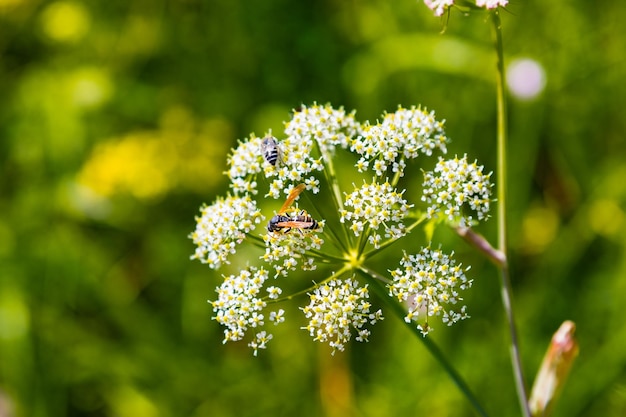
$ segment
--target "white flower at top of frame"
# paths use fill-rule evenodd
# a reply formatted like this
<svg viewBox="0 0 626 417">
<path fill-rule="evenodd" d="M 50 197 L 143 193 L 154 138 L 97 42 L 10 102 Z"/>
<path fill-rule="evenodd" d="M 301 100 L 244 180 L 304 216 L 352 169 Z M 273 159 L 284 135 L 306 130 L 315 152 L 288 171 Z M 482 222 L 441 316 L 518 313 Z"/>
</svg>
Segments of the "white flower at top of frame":
<svg viewBox="0 0 626 417">
<path fill-rule="evenodd" d="M 197 259 L 215 269 L 219 268 L 222 263 L 228 263 L 228 255 L 235 253 L 237 245 L 243 241 L 247 233 L 251 232 L 264 218 L 257 207 L 256 202 L 248 196 L 241 197 L 229 196 L 225 198 L 220 198 L 210 206 L 201 206 L 201 215 L 196 218 L 196 230 L 189 235 L 197 247 L 190 259 Z"/>
<path fill-rule="evenodd" d="M 507 5 L 508 4 L 508 0 L 476 0 L 476 5 L 479 7 L 484 7 L 488 9 L 491 9 L 499 7 L 503 7 Z"/>
<path fill-rule="evenodd" d="M 446 9 L 452 5 L 453 5 L 454 1 L 455 0 L 424 0 L 424 2 L 428 8 L 429 8 L 434 11 L 435 16 L 440 16 L 444 13 Z"/>
</svg>

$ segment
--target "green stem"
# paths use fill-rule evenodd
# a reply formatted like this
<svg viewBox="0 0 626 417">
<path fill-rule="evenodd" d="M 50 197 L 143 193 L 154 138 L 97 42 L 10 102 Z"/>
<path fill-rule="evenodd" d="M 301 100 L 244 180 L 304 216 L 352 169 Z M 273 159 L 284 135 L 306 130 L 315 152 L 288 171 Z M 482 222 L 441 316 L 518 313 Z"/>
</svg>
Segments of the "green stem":
<svg viewBox="0 0 626 417">
<path fill-rule="evenodd" d="M 338 182 L 332 157 L 327 150 L 316 141 L 315 143 L 325 164 L 324 174 L 331 188 L 332 192 L 331 194 L 333 202 L 339 214 L 344 210 L 343 201 L 343 197 Z M 341 228 L 344 232 L 344 236 L 348 245 L 352 242 L 350 233 L 343 228 Z"/>
<path fill-rule="evenodd" d="M 291 300 L 298 296 L 305 294 L 309 292 L 316 287 L 322 285 L 330 280 L 335 279 L 339 277 L 351 269 L 353 267 L 349 265 L 344 265 L 341 269 L 334 273 L 329 276 L 322 281 L 295 293 L 293 293 L 287 296 L 272 300 L 266 297 L 264 299 L 268 304 L 272 304 L 284 301 Z"/>
<path fill-rule="evenodd" d="M 455 226 L 453 228 L 457 234 L 463 238 L 467 242 L 482 253 L 486 257 L 499 268 L 501 268 L 506 265 L 507 260 L 504 254 L 498 250 L 492 247 L 490 243 L 481 235 L 475 232 L 471 227 L 461 226 Z"/>
<path fill-rule="evenodd" d="M 507 112 L 505 94 L 505 79 L 501 22 L 498 8 L 491 13 L 497 58 L 497 73 L 496 77 L 497 95 L 497 159 L 498 173 L 497 177 L 498 209 L 498 248 L 501 254 L 507 259 L 506 197 L 507 183 L 507 128 L 506 124 L 507 118 Z M 508 262 L 503 262 L 500 267 L 501 285 L 501 297 L 508 324 L 511 341 L 511 360 L 515 378 L 516 387 L 522 415 L 526 417 L 531 416 L 519 351 L 519 345 L 512 304 L 512 292 L 509 274 Z"/>
<path fill-rule="evenodd" d="M 385 277 L 374 271 L 364 266 L 359 266 L 359 271 L 372 285 L 381 299 L 385 300 L 387 304 L 401 320 L 423 344 L 432 356 L 436 359 L 452 380 L 453 382 L 465 396 L 480 416 L 487 417 L 488 415 L 461 376 L 447 359 L 435 343 L 428 337 L 424 337 L 413 322 L 406 322 L 404 319 L 406 311 L 402 304 L 388 294 L 387 288 L 383 283 L 389 281 Z"/>
<path fill-rule="evenodd" d="M 368 259 L 375 255 L 379 252 L 383 250 L 387 247 L 399 241 L 400 239 L 391 238 L 379 245 L 379 247 L 367 252 L 364 256 L 365 259 Z M 426 220 L 428 215 L 424 214 L 413 223 L 407 227 L 406 232 L 407 236 L 411 231 L 425 220 Z"/>
<path fill-rule="evenodd" d="M 265 248 L 266 246 L 265 242 L 262 237 L 252 233 L 248 233 L 247 236 L 252 242 L 255 246 L 257 246 L 261 248 Z"/>
<path fill-rule="evenodd" d="M 345 259 L 314 249 L 308 249 L 305 253 L 309 256 L 318 259 L 320 262 L 328 264 L 331 263 L 338 263 L 340 264 L 345 262 Z M 264 249 L 268 246 L 263 238 L 254 234 L 248 234 L 247 236 L 252 242 L 256 246 L 260 248 Z M 291 231 L 287 232 L 275 232 L 278 233 L 315 233 L 317 232 L 312 230 L 303 232 L 301 231 L 292 229 Z"/>
<path fill-rule="evenodd" d="M 335 244 L 335 246 L 339 249 L 344 253 L 349 251 L 349 248 L 345 245 L 348 241 L 346 238 L 346 243 L 344 243 L 339 236 L 336 231 L 335 228 L 328 226 L 330 225 L 325 225 L 324 228 L 324 232 L 328 231 L 328 236 L 332 239 Z M 341 227 L 339 228 L 343 229 L 345 228 Z"/>
<path fill-rule="evenodd" d="M 402 170 L 398 170 L 395 174 L 391 182 L 391 186 L 395 188 L 398 183 L 400 179 L 402 174 Z M 404 157 L 401 157 L 400 162 L 401 163 L 404 159 Z"/>
</svg>

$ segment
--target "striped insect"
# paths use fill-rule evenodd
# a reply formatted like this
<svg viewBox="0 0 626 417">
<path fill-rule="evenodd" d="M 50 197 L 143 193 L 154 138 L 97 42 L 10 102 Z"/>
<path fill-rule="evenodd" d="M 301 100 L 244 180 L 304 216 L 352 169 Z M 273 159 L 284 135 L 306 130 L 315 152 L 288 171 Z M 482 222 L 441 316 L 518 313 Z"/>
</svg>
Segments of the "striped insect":
<svg viewBox="0 0 626 417">
<path fill-rule="evenodd" d="M 276 138 L 268 134 L 262 139 L 260 147 L 261 153 L 266 161 L 273 166 L 277 166 L 282 159 L 282 153 L 280 149 L 279 144 Z"/>
<path fill-rule="evenodd" d="M 305 230 L 314 230 L 319 228 L 319 223 L 303 210 L 299 213 L 294 215 L 288 215 L 287 211 L 297 197 L 305 188 L 305 184 L 300 184 L 291 190 L 286 200 L 276 215 L 270 219 L 267 228 L 269 232 L 275 232 L 282 231 L 286 233 L 292 229 Z"/>
</svg>

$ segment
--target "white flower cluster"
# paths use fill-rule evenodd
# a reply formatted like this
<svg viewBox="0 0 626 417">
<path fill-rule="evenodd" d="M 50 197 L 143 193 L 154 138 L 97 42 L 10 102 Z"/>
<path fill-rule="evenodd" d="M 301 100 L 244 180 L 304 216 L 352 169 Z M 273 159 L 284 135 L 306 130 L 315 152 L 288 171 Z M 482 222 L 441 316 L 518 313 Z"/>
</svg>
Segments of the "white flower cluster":
<svg viewBox="0 0 626 417">
<path fill-rule="evenodd" d="M 286 138 L 282 140 L 276 139 L 272 141 L 277 150 L 278 157 L 274 165 L 265 160 L 260 150 L 262 139 L 252 135 L 247 141 L 241 142 L 228 159 L 229 168 L 227 172 L 234 192 L 255 194 L 257 190 L 256 176 L 263 172 L 266 178 L 273 178 L 270 184 L 268 196 L 278 199 L 282 194 L 287 195 L 294 184 L 305 183 L 308 189 L 315 193 L 319 192 L 319 181 L 313 173 L 324 170 L 323 158 L 331 156 L 336 146 L 347 148 L 351 138 L 360 133 L 360 126 L 354 117 L 354 113 L 347 114 L 342 108 L 336 109 L 329 105 L 322 106 L 315 104 L 309 107 L 302 106 L 285 125 Z"/>
<path fill-rule="evenodd" d="M 343 148 L 347 148 L 352 137 L 356 135 L 361 129 L 360 124 L 355 120 L 354 112 L 347 114 L 343 108 L 335 109 L 330 105 L 320 106 L 315 104 L 310 107 L 302 106 L 299 111 L 295 112 L 293 118 L 285 125 L 285 132 L 289 140 L 293 139 L 290 143 L 286 143 L 286 149 L 290 150 L 290 147 L 301 143 L 306 144 L 315 142 L 324 152 L 332 152 L 337 145 Z"/>
<path fill-rule="evenodd" d="M 268 272 L 262 269 L 251 268 L 242 270 L 238 275 L 231 275 L 225 278 L 221 286 L 216 289 L 219 298 L 211 303 L 216 314 L 213 318 L 219 323 L 225 326 L 223 342 L 241 340 L 248 328 L 258 328 L 264 325 L 264 316 L 261 311 L 268 305 L 261 297 L 261 290 L 268 277 Z M 257 333 L 255 341 L 251 342 L 250 346 L 254 349 L 255 355 L 258 349 L 265 348 L 265 344 L 272 337 L 264 331 Z M 283 321 L 284 310 L 270 313 L 270 320 L 277 324 Z M 276 298 L 281 290 L 273 286 L 267 289 L 269 298 Z"/>
<path fill-rule="evenodd" d="M 400 264 L 404 268 L 390 271 L 393 281 L 389 286 L 390 294 L 408 305 L 408 312 L 404 320 L 408 322 L 414 320 L 418 321 L 418 327 L 424 336 L 431 329 L 428 323 L 428 317 L 441 316 L 443 322 L 450 326 L 460 320 L 469 317 L 466 313 L 466 306 L 462 306 L 458 311 L 452 310 L 447 306 L 455 305 L 462 300 L 457 290 L 464 290 L 471 287 L 472 281 L 467 279 L 465 275 L 465 270 L 452 259 L 451 255 L 446 255 L 440 250 L 432 250 L 425 247 L 418 255 L 405 255 Z"/>
<path fill-rule="evenodd" d="M 249 329 L 255 329 L 249 344 L 255 355 L 274 337 L 265 329 L 265 321 L 279 323 L 284 320 L 283 310 L 266 313 L 267 303 L 280 300 L 281 288 L 268 284 L 268 277 L 283 278 L 298 269 L 306 271 L 316 270 L 320 263 L 342 267 L 342 274 L 355 269 L 371 253 L 365 250 L 368 244 L 377 250 L 404 236 L 425 218 L 419 215 L 411 225 L 405 224 L 413 205 L 404 198 L 405 190 L 397 186 L 409 160 L 446 152 L 448 140 L 444 131 L 444 121 L 438 121 L 433 113 L 418 107 L 404 108 L 383 115 L 381 123 L 360 125 L 352 113 L 326 105 L 315 105 L 297 109 L 286 126 L 282 140 L 270 135 L 260 138 L 253 135 L 238 144 L 229 156 L 226 174 L 230 180 L 231 195 L 202 207 L 195 229 L 189 236 L 197 247 L 192 257 L 216 269 L 227 263 L 244 239 L 261 247 L 259 261 L 264 267 L 249 266 L 234 275 L 227 276 L 217 289 L 218 299 L 212 302 L 215 318 L 224 327 L 224 342 L 241 340 Z M 450 324 L 465 317 L 464 307 L 457 313 L 445 307 L 460 300 L 456 290 L 470 285 L 461 269 L 447 256 L 438 251 L 423 250 L 419 255 L 405 256 L 399 268 L 391 273 L 394 279 L 389 292 L 411 306 L 406 320 L 425 317 L 419 328 L 426 334 L 428 317 L 438 315 Z M 359 287 L 355 278 L 340 280 L 343 276 L 339 274 L 328 277 L 310 291 L 310 304 L 302 309 L 309 322 L 305 328 L 317 341 L 329 343 L 333 350 L 342 350 L 353 334 L 357 341 L 366 341 L 370 333 L 364 326 L 382 319 L 381 310 L 371 314 L 367 287 Z M 426 214 L 431 218 L 442 218 L 465 226 L 488 217 L 491 186 L 489 178 L 475 162 L 470 164 L 465 157 L 451 160 L 440 159 L 433 172 L 426 172 L 422 200 L 429 205 Z M 324 229 L 325 219 L 311 217 L 294 202 L 302 192 L 318 194 L 321 188 L 327 192 L 319 200 L 323 205 L 312 211 L 337 216 L 328 219 L 330 225 L 340 224 L 345 233 Z M 342 192 L 338 170 L 347 166 L 333 159 L 349 153 L 355 155 L 354 175 L 358 171 L 372 178 L 349 192 Z M 273 215 L 264 216 L 257 206 L 260 185 L 267 184 L 266 196 L 284 203 Z M 258 225 L 269 217 L 270 221 L 259 237 Z M 334 248 L 321 248 L 328 239 Z"/>
<path fill-rule="evenodd" d="M 316 104 L 310 107 L 302 106 L 285 125 L 286 138 L 278 143 L 282 159 L 274 166 L 270 164 L 265 164 L 265 173 L 267 177 L 275 177 L 271 182 L 268 195 L 276 199 L 282 194 L 288 194 L 291 184 L 305 183 L 308 189 L 315 193 L 319 192 L 319 180 L 311 173 L 324 170 L 324 159 L 332 155 L 336 146 L 347 147 L 349 139 L 359 131 L 360 127 L 354 117 L 354 113 L 348 114 L 342 109 L 334 109 L 330 105 L 320 106 Z"/>
<path fill-rule="evenodd" d="M 238 147 L 236 147 L 228 158 L 227 162 L 229 169 L 226 173 L 231 181 L 231 187 L 236 194 L 244 193 L 256 194 L 256 190 L 257 184 L 255 180 L 257 174 L 262 171 L 262 159 L 259 152 L 262 139 L 251 135 L 250 139 L 244 142 L 240 142 Z"/>
<path fill-rule="evenodd" d="M 310 304 L 302 309 L 309 322 L 305 328 L 315 340 L 323 343 L 328 342 L 333 349 L 333 354 L 336 350 L 343 351 L 345 344 L 351 340 L 351 327 L 359 332 L 355 339 L 360 342 L 367 341 L 370 334 L 369 330 L 362 327 L 369 322 L 372 325 L 383 319 L 381 310 L 370 313 L 371 304 L 367 301 L 369 297 L 367 286 L 359 287 L 358 282 L 352 279 L 340 280 L 334 279 L 316 288 L 310 296 Z"/>
<path fill-rule="evenodd" d="M 265 262 L 272 264 L 276 272 L 276 276 L 287 276 L 288 272 L 295 270 L 300 262 L 302 270 L 316 270 L 315 259 L 307 254 L 314 250 L 319 250 L 324 242 L 320 235 L 324 224 L 320 221 L 319 228 L 315 231 L 308 231 L 295 230 L 288 232 L 267 233 L 263 238 L 266 245 L 266 249 L 265 253 L 262 257 Z"/>
<path fill-rule="evenodd" d="M 388 182 L 382 183 L 373 182 L 369 184 L 365 184 L 347 196 L 344 204 L 347 208 L 340 212 L 342 223 L 351 222 L 350 228 L 357 237 L 364 233 L 369 233 L 369 242 L 377 249 L 383 237 L 377 232 L 382 225 L 385 230 L 384 237 L 395 239 L 402 237 L 406 232 L 402 221 L 411 207 L 402 197 L 402 192 L 398 193 Z"/>
<path fill-rule="evenodd" d="M 487 219 L 490 208 L 491 185 L 490 180 L 491 173 L 483 175 L 483 167 L 477 165 L 476 161 L 470 164 L 466 155 L 460 159 L 445 160 L 440 157 L 438 163 L 433 172 L 425 172 L 422 200 L 428 204 L 427 215 L 431 218 L 443 217 L 453 223 L 458 223 L 462 226 L 470 226 L 475 219 L 470 213 L 475 213 L 477 220 Z"/>
<path fill-rule="evenodd" d="M 196 218 L 196 230 L 189 235 L 197 247 L 190 259 L 197 259 L 215 269 L 219 268 L 222 263 L 228 263 L 227 256 L 235 253 L 236 245 L 241 243 L 247 233 L 254 229 L 256 224 L 265 219 L 257 207 L 256 202 L 248 196 L 242 197 L 230 196 L 218 199 L 214 204 L 208 206 L 204 205 L 201 209 L 201 216 Z"/>
<path fill-rule="evenodd" d="M 407 109 L 400 107 L 396 112 L 385 114 L 383 121 L 375 125 L 364 127 L 362 135 L 352 140 L 351 145 L 351 150 L 362 156 L 357 163 L 357 167 L 361 173 L 370 168 L 374 170 L 378 177 L 382 177 L 390 166 L 394 173 L 402 173 L 406 165 L 406 159 L 413 159 L 418 157 L 420 153 L 428 156 L 432 155 L 433 150 L 438 149 L 445 154 L 448 140 L 445 134 L 443 126 L 445 121 L 436 121 L 434 113 L 414 107 Z"/>
</svg>

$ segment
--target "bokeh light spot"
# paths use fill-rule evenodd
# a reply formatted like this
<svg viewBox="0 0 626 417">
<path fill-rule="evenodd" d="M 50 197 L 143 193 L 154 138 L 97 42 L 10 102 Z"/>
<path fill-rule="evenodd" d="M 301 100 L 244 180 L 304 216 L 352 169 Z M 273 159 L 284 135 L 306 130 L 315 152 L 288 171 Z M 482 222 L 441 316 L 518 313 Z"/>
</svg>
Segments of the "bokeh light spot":
<svg viewBox="0 0 626 417">
<path fill-rule="evenodd" d="M 624 212 L 614 200 L 597 200 L 591 206 L 589 212 L 589 223 L 592 230 L 598 234 L 606 236 L 611 236 L 617 234 L 621 229 L 624 218 Z"/>
<path fill-rule="evenodd" d="M 111 96 L 113 87 L 109 75 L 97 68 L 91 68 L 85 67 L 77 70 L 69 76 L 68 82 L 71 96 L 74 104 L 79 107 L 88 108 L 92 108 L 97 107 L 107 101 Z"/>
<path fill-rule="evenodd" d="M 42 27 L 45 34 L 51 39 L 58 42 L 66 42 L 70 43 L 75 42 L 83 38 L 88 31 L 90 26 L 90 16 L 82 4 L 66 1 L 61 1 L 50 4 L 43 12 L 42 17 Z"/>
<path fill-rule="evenodd" d="M 118 195 L 129 194 L 139 199 L 148 200 L 158 198 L 174 190 L 186 190 L 205 193 L 224 179 L 222 173 L 225 168 L 224 156 L 233 140 L 233 128 L 225 119 L 196 120 L 188 110 L 182 107 L 175 107 L 165 112 L 162 118 L 160 129 L 129 132 L 121 137 L 109 139 L 97 145 L 77 176 L 76 180 L 78 187 L 85 187 L 99 197 L 108 198 Z"/>
<path fill-rule="evenodd" d="M 555 237 L 559 227 L 559 218 L 556 212 L 546 207 L 534 207 L 527 212 L 523 220 L 523 243 L 524 251 L 528 253 L 540 253 Z"/>
<path fill-rule="evenodd" d="M 15 290 L 4 287 L 0 299 L 0 340 L 12 340 L 25 336 L 29 327 L 29 312 L 20 294 Z"/>
<path fill-rule="evenodd" d="M 546 75 L 542 66 L 534 60 L 527 58 L 515 60 L 508 66 L 507 73 L 507 82 L 509 90 L 513 96 L 521 100 L 530 100 L 536 98 L 544 90 L 546 83 Z"/>
</svg>

